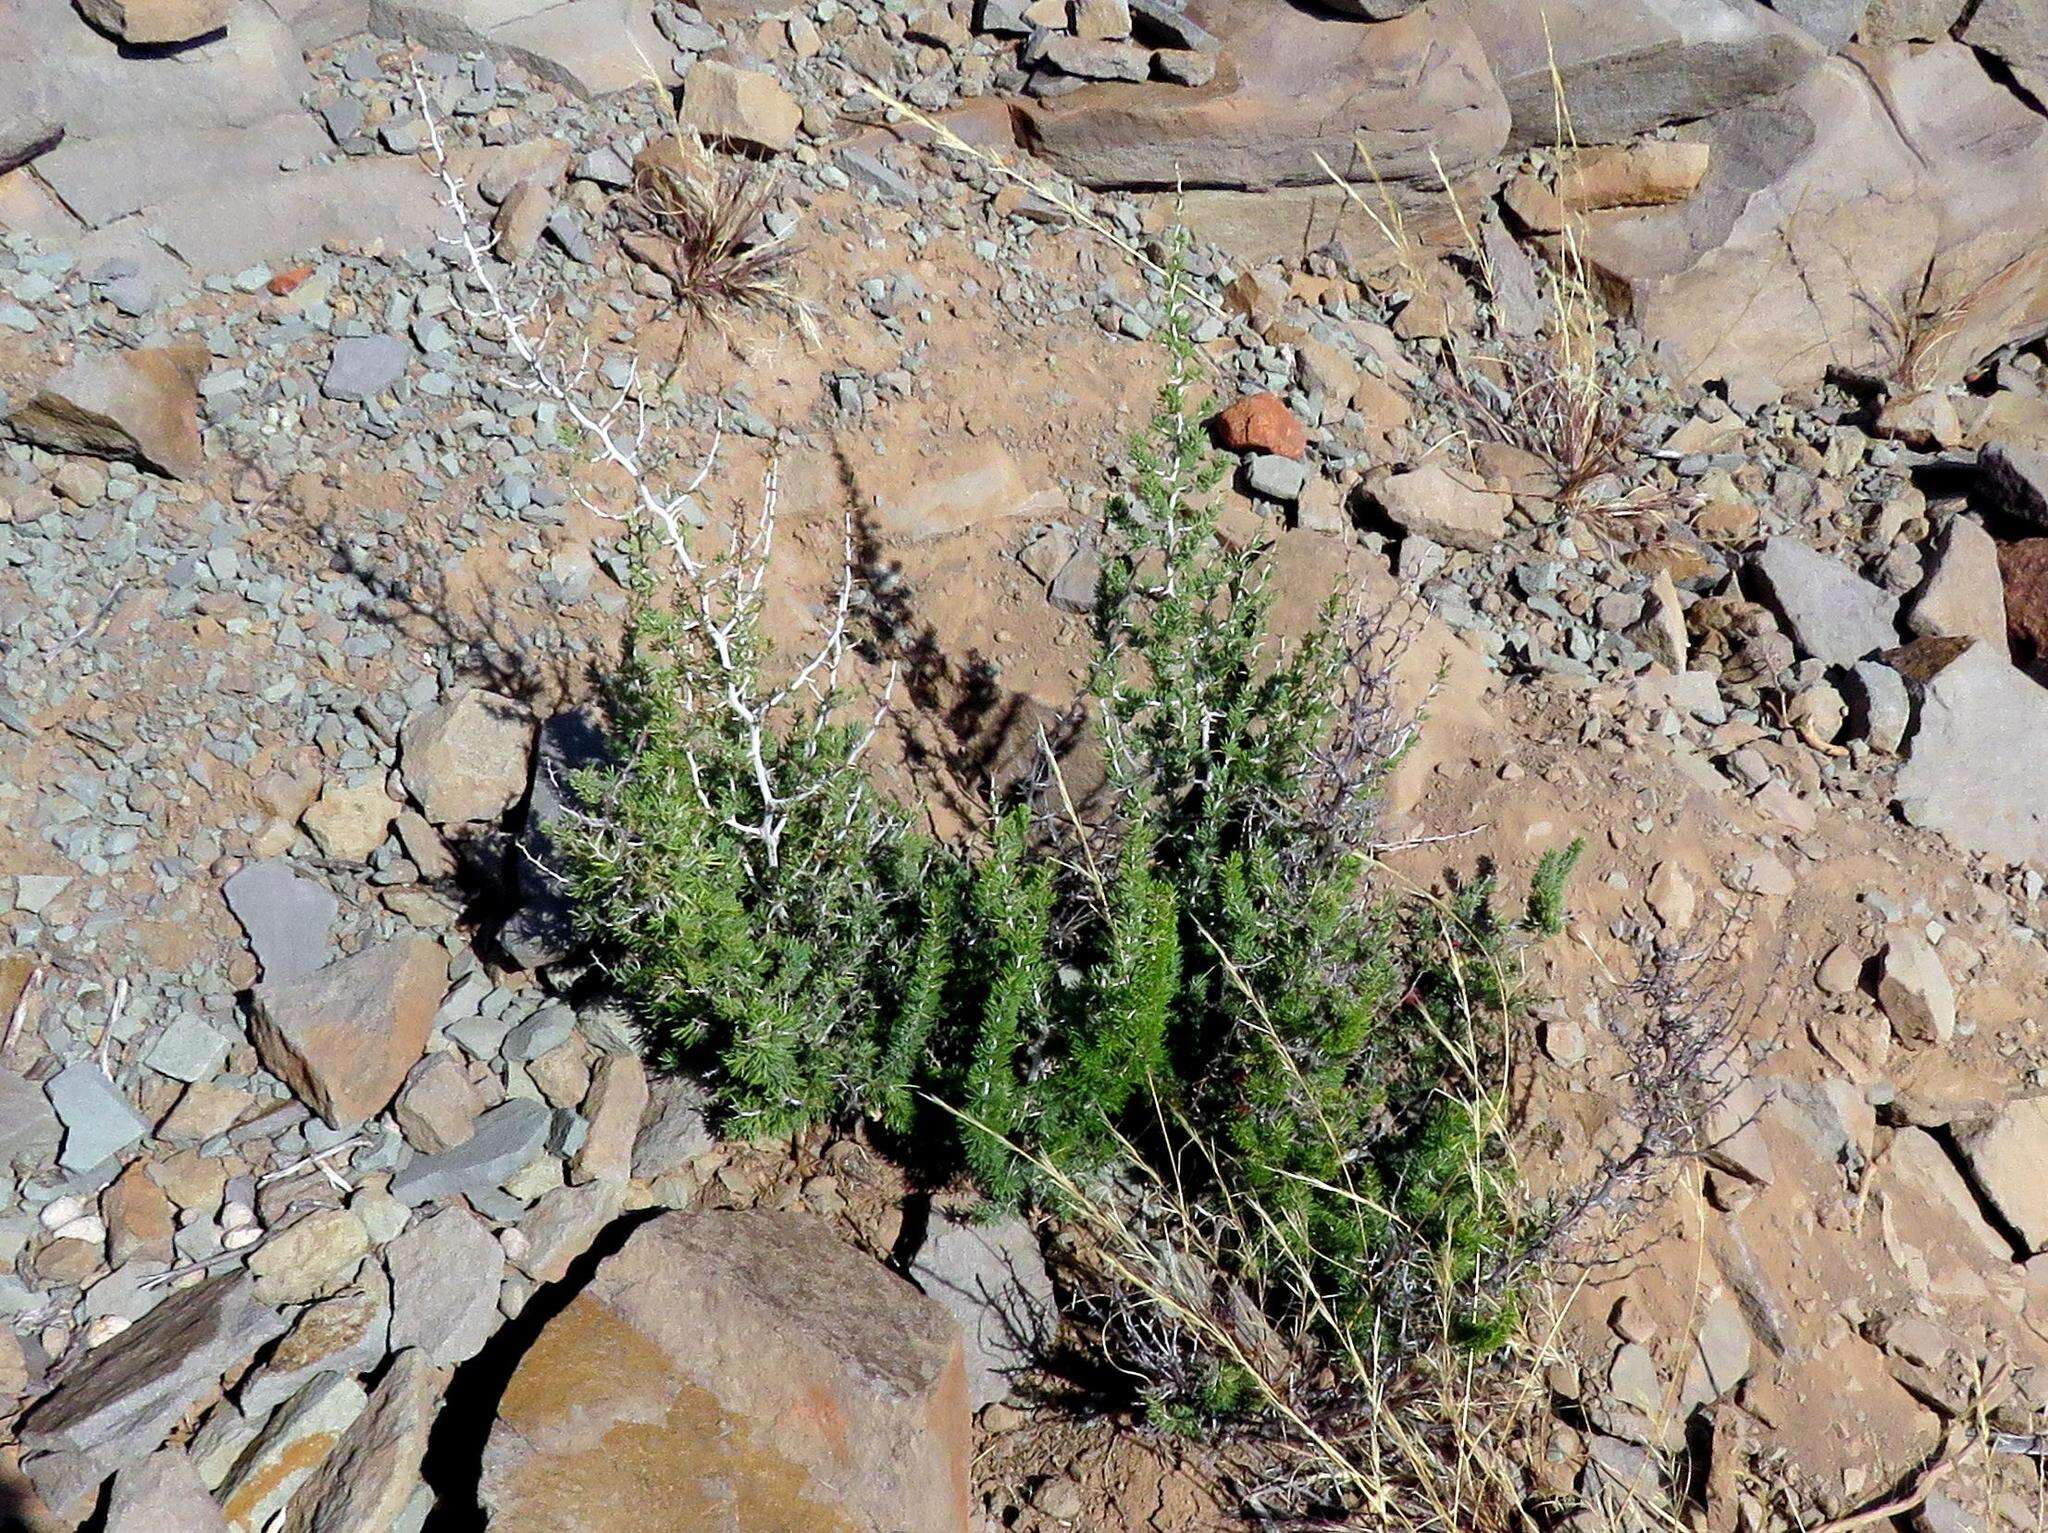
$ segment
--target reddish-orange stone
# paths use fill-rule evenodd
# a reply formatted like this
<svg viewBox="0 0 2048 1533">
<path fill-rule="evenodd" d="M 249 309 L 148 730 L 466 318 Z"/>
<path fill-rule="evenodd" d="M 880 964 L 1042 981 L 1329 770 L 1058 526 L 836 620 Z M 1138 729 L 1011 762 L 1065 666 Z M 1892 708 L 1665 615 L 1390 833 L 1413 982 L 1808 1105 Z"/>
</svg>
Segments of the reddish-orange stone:
<svg viewBox="0 0 2048 1533">
<path fill-rule="evenodd" d="M 1269 392 L 1246 396 L 1222 411 L 1214 418 L 1213 427 L 1217 444 L 1229 451 L 1274 454 L 1298 460 L 1305 455 L 1308 443 L 1306 428 L 1278 396 Z"/>
</svg>

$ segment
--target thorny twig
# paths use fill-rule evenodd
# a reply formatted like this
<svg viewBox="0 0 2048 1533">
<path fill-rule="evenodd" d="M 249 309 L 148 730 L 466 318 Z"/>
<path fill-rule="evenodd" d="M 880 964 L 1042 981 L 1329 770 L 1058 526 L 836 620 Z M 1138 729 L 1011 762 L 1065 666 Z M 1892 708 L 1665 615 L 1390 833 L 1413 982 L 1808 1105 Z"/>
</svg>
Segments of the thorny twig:
<svg viewBox="0 0 2048 1533">
<path fill-rule="evenodd" d="M 792 709 L 820 728 L 834 703 L 847 652 L 855 575 L 852 520 L 845 518 L 841 570 L 827 631 L 786 683 L 766 690 L 758 683 L 756 640 L 777 524 L 778 464 L 771 458 L 765 473 L 760 508 L 751 528 L 736 520 L 722 555 L 706 559 L 691 546 L 699 513 L 694 497 L 715 466 L 721 435 L 716 432 L 701 467 L 678 492 L 660 484 L 645 447 L 652 422 L 635 361 L 610 406 L 593 409 L 579 392 L 591 364 L 586 345 L 575 369 L 565 372 L 550 359 L 546 322 L 535 327 L 536 306 L 516 307 L 488 257 L 495 241 L 480 232 L 465 202 L 422 76 L 415 66 L 414 84 L 445 206 L 456 222 L 460 254 L 482 302 L 462 311 L 471 322 L 495 325 L 524 374 L 518 385 L 557 403 L 594 444 L 593 459 L 618 467 L 632 484 L 631 509 L 624 517 L 590 504 L 596 514 L 652 530 L 680 573 L 683 599 L 677 618 L 684 637 L 702 646 L 718 679 L 709 696 L 684 695 L 683 705 L 723 711 L 738 728 L 758 799 L 758 819 L 724 818 L 728 829 L 758 844 L 769 867 L 778 863 L 781 839 L 792 812 L 826 785 L 787 790 L 772 767 L 780 721 Z M 857 762 L 878 734 L 893 696 L 897 670 L 892 665 L 873 716 L 848 759 Z M 698 761 L 690 759 L 690 769 L 703 793 Z M 630 405 L 631 432 L 620 424 Z"/>
</svg>

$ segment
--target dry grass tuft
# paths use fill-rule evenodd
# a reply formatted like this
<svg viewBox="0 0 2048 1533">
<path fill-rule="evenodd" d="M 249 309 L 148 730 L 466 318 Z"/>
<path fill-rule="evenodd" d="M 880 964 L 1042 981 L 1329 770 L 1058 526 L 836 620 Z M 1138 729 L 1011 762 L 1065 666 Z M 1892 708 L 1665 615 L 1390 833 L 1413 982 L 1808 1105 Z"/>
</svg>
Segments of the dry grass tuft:
<svg viewBox="0 0 2048 1533">
<path fill-rule="evenodd" d="M 636 164 L 633 185 L 616 200 L 628 252 L 670 281 L 678 308 L 724 326 L 736 313 L 775 312 L 810 335 L 814 327 L 810 307 L 797 293 L 795 259 L 801 250 L 784 236 L 771 233 L 765 221 L 780 187 L 775 168 L 763 162 L 712 155 L 695 135 L 679 128 L 657 153 L 643 155 Z"/>
</svg>

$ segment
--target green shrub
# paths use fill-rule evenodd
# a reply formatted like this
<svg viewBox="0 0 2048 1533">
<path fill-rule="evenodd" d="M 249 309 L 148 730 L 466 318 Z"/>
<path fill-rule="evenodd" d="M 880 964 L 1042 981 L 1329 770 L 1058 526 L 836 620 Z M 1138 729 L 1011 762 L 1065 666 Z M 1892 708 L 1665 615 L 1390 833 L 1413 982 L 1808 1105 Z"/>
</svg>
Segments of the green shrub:
<svg viewBox="0 0 2048 1533">
<path fill-rule="evenodd" d="M 1112 1169 L 1134 1152 L 1197 1205 L 1235 1211 L 1250 1236 L 1223 1255 L 1289 1321 L 1353 1331 L 1423 1291 L 1478 1290 L 1495 1254 L 1511 1243 L 1497 1107 L 1472 1019 L 1515 1005 L 1509 954 L 1520 933 L 1495 918 L 1490 880 L 1437 901 L 1387 897 L 1372 883 L 1373 794 L 1401 739 L 1387 734 L 1377 629 L 1332 605 L 1307 637 L 1284 647 L 1270 633 L 1266 549 L 1229 547 L 1216 533 L 1213 493 L 1222 470 L 1207 444 L 1176 264 L 1166 283 L 1168 377 L 1109 521 L 1090 693 L 1109 771 L 1100 815 L 999 804 L 980 844 L 952 850 L 926 843 L 873 790 L 859 761 L 864 735 L 827 690 L 775 703 L 749 581 L 704 577 L 664 600 L 642 560 L 629 653 L 611 705 L 621 759 L 578 784 L 589 811 L 564 840 L 583 917 L 642 1019 L 657 1064 L 707 1070 L 733 1130 L 758 1135 L 863 1113 L 918 1147 L 936 1173 L 961 1165 L 1000 1202 Z M 1576 845 L 1539 866 L 1524 928 L 1558 930 Z M 1463 1323 L 1480 1343 L 1512 1326 L 1512 1301 L 1498 1295 L 1467 1304 Z M 958 1116 L 927 1120 L 928 1099 Z"/>
</svg>

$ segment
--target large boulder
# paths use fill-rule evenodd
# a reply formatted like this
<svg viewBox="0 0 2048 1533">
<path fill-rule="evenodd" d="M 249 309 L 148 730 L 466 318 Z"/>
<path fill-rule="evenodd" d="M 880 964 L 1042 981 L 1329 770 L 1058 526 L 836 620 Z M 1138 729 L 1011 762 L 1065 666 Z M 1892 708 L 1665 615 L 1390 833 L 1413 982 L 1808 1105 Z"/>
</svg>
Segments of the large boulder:
<svg viewBox="0 0 2048 1533">
<path fill-rule="evenodd" d="M 968 1389 L 960 1332 L 941 1307 L 807 1217 L 760 1210 L 663 1214 L 639 1226 L 539 1335 L 505 1388 L 484 1456 L 479 1496 L 495 1533 L 589 1533 L 618 1528 L 800 1527 L 826 1533 L 965 1533 L 970 1526 Z M 662 1512 L 650 1517 L 647 1498 L 658 1489 Z"/>
<path fill-rule="evenodd" d="M 1317 155 L 1348 179 L 1433 188 L 1498 154 L 1507 137 L 1508 109 L 1472 31 L 1454 10 L 1429 7 L 1394 21 L 1366 26 L 1311 9 L 1259 0 L 1191 0 L 1187 13 L 1226 44 L 1213 82 L 1195 90 L 1163 82 L 1096 85 L 1020 108 L 1022 137 L 1031 148 L 1077 181 L 1096 187 L 1266 188 L 1328 185 Z M 1374 164 L 1364 165 L 1354 141 L 1363 142 Z"/>
<path fill-rule="evenodd" d="M 1677 207 L 1592 214 L 1581 239 L 1604 283 L 1631 310 L 1673 374 L 1695 380 L 1725 378 L 1743 398 L 1763 399 L 1819 381 L 1832 367 L 1905 380 L 1918 388 L 1952 381 L 1998 346 L 2048 330 L 2048 216 L 2037 190 L 2048 181 L 2048 120 L 1993 77 L 1969 47 L 1945 44 L 1849 52 L 1824 62 L 1784 95 L 1724 112 L 1687 130 L 1711 145 L 1710 168 L 1697 196 Z"/>
<path fill-rule="evenodd" d="M 1540 11 L 1525 0 L 1464 0 L 1464 9 L 1512 113 L 1512 146 L 1565 141 L 1589 144 L 1622 142 L 1662 124 L 1692 121 L 1783 90 L 1795 84 L 1822 59 L 1825 50 L 1805 30 L 1752 0 L 1547 0 Z M 1560 120 L 1568 120 L 1569 135 L 1559 135 Z"/>
</svg>

